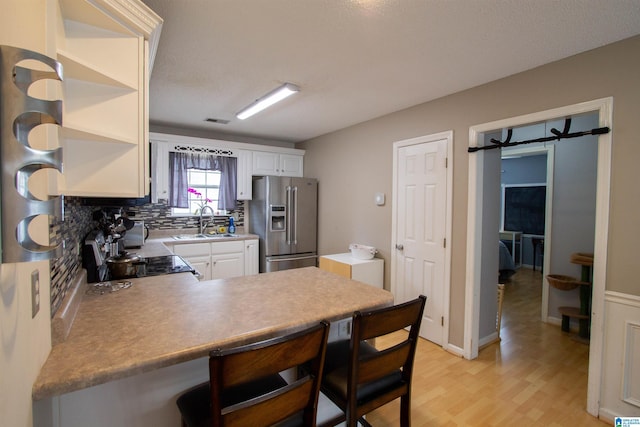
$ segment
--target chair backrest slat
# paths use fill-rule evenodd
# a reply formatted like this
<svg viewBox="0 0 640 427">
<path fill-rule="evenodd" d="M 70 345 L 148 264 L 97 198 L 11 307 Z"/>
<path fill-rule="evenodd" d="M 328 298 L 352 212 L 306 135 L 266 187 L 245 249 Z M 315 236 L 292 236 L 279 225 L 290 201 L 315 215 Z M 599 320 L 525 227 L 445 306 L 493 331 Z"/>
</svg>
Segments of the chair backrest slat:
<svg viewBox="0 0 640 427">
<path fill-rule="evenodd" d="M 261 425 L 272 425 L 283 419 L 283 414 L 293 414 L 302 410 L 309 404 L 309 397 L 312 393 L 313 381 L 307 377 L 306 381 L 296 384 L 291 384 L 275 392 L 270 393 L 262 397 L 258 398 L 225 408 L 222 412 L 224 419 L 225 425 L 236 426 L 256 426 L 256 420 L 260 420 Z"/>
<path fill-rule="evenodd" d="M 209 362 L 210 372 L 212 425 L 229 427 L 236 426 L 268 426 L 300 413 L 304 414 L 305 426 L 315 426 L 315 416 L 328 336 L 329 324 L 323 321 L 316 326 L 297 333 L 228 350 L 216 350 L 211 352 Z M 276 375 L 288 369 L 294 369 L 298 372 L 305 371 L 300 378 L 284 386 L 265 394 L 224 407 L 222 403 L 226 392 L 231 387 L 236 387 L 263 378 Z"/>
<path fill-rule="evenodd" d="M 360 338 L 364 340 L 375 338 L 411 326 L 422 312 L 423 308 L 420 304 L 412 303 L 406 303 L 376 311 L 365 313 L 360 313 L 360 323 L 361 327 Z"/>
<path fill-rule="evenodd" d="M 228 387 L 243 383 L 260 377 L 283 371 L 293 366 L 298 365 L 313 358 L 317 354 L 321 344 L 318 339 L 318 334 L 322 334 L 322 330 L 312 334 L 304 335 L 293 340 L 285 340 L 281 342 L 274 341 L 266 352 L 263 348 L 265 342 L 253 344 L 228 353 L 223 350 L 216 350 L 221 354 L 226 354 L 224 371 L 221 378 L 223 387 Z M 217 354 L 213 351 L 212 355 Z"/>
<path fill-rule="evenodd" d="M 398 345 L 371 356 L 367 356 L 360 361 L 358 369 L 358 376 L 357 380 L 360 384 L 372 381 L 385 376 L 405 366 L 410 356 L 411 348 L 411 342 L 405 341 Z"/>
</svg>

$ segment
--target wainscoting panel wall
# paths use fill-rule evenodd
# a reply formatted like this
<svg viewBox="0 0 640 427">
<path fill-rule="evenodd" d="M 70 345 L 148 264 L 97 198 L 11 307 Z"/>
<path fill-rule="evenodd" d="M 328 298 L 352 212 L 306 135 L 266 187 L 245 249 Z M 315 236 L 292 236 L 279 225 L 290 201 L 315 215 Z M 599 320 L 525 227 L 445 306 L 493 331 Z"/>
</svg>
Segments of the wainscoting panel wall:
<svg viewBox="0 0 640 427">
<path fill-rule="evenodd" d="M 606 374 L 602 379 L 602 384 L 600 408 L 600 418 L 613 420 L 616 416 L 640 417 L 640 297 L 610 291 L 605 293 L 605 332 L 603 360 L 603 370 Z"/>
</svg>

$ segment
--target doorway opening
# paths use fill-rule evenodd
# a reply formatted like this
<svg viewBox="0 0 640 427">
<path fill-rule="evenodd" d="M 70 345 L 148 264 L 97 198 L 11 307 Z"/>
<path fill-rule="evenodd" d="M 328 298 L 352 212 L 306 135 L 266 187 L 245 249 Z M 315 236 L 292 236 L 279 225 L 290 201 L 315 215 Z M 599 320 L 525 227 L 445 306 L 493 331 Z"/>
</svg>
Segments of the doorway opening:
<svg viewBox="0 0 640 427">
<path fill-rule="evenodd" d="M 467 269 L 465 302 L 465 329 L 464 356 L 469 359 L 477 358 L 480 332 L 480 320 L 481 314 L 480 297 L 484 283 L 492 282 L 495 290 L 495 271 L 489 272 L 483 266 L 488 255 L 495 256 L 495 237 L 495 229 L 498 220 L 489 215 L 498 203 L 498 196 L 489 184 L 495 182 L 499 169 L 500 155 L 480 151 L 469 155 L 469 169 L 467 243 Z M 604 289 L 605 285 L 611 165 L 611 133 L 597 136 L 597 166 L 594 247 L 592 319 L 592 328 L 589 363 L 589 376 L 587 396 L 587 411 L 597 417 L 602 362 Z M 611 126 L 612 118 L 612 98 L 597 100 L 470 127 L 469 146 L 483 146 L 487 135 L 505 128 L 509 128 L 591 113 L 596 115 L 599 126 Z M 545 253 L 544 262 L 547 272 L 550 257 Z M 550 227 L 544 231 L 547 236 L 550 231 Z M 547 299 L 546 307 L 550 307 Z M 545 245 L 545 251 L 549 245 Z"/>
</svg>

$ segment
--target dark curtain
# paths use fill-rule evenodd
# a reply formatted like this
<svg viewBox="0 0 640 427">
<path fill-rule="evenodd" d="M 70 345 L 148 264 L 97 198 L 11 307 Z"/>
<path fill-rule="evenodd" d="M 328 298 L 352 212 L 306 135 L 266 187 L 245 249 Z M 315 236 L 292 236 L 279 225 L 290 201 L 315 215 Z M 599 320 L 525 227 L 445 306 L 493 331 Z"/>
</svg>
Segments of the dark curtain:
<svg viewBox="0 0 640 427">
<path fill-rule="evenodd" d="M 236 206 L 237 170 L 237 159 L 234 157 L 216 156 L 207 154 L 195 153 L 169 152 L 169 159 L 170 174 L 169 179 L 169 207 L 188 208 L 188 180 L 187 169 L 213 170 L 221 172 L 220 188 L 218 205 L 218 209 L 225 210 L 234 210 Z"/>
</svg>

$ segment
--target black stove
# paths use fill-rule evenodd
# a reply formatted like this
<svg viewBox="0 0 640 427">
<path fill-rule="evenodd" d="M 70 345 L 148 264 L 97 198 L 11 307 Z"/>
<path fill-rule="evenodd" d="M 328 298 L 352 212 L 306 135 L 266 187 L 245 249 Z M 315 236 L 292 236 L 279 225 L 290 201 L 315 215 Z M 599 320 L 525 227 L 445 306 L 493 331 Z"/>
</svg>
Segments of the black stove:
<svg viewBox="0 0 640 427">
<path fill-rule="evenodd" d="M 175 273 L 188 272 L 194 273 L 195 271 L 193 267 L 192 267 L 178 255 L 167 255 L 163 256 L 159 256 L 142 258 L 139 264 L 136 264 L 136 277 L 144 277 Z"/>
<path fill-rule="evenodd" d="M 87 271 L 87 281 L 90 283 L 131 278 L 146 277 L 185 272 L 190 272 L 196 275 L 196 270 L 178 255 L 167 255 L 148 257 L 144 257 L 132 261 L 131 266 L 133 270 L 127 268 L 122 270 L 129 270 L 127 275 L 122 274 L 116 275 L 107 267 L 108 259 L 110 253 L 116 253 L 117 249 L 110 244 L 104 237 L 103 232 L 99 230 L 94 230 L 87 237 L 83 251 L 83 265 Z M 117 255 L 121 257 L 124 252 Z"/>
<path fill-rule="evenodd" d="M 177 273 L 188 272 L 195 274 L 195 269 L 188 264 L 184 259 L 177 255 L 164 255 L 166 256 L 143 257 L 131 264 L 134 268 L 135 272 L 131 274 L 126 274 L 117 275 L 112 271 L 107 271 L 107 280 L 116 280 L 132 278 L 137 278 L 162 275 Z"/>
</svg>

